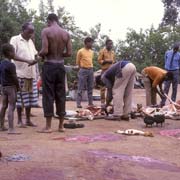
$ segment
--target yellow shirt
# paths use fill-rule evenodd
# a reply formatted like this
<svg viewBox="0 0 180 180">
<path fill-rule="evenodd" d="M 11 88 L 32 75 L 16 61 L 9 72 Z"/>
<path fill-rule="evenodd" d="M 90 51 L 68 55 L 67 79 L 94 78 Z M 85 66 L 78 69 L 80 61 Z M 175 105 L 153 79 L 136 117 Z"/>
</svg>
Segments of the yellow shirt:
<svg viewBox="0 0 180 180">
<path fill-rule="evenodd" d="M 115 55 L 114 51 L 110 50 L 112 51 L 108 51 L 105 47 L 104 49 L 101 49 L 99 53 L 98 60 L 99 64 L 101 65 L 101 69 L 104 70 L 108 69 L 111 65 L 111 64 L 103 64 L 105 65 L 102 64 L 104 60 L 111 62 L 112 62 L 112 64 L 115 62 Z"/>
<path fill-rule="evenodd" d="M 84 68 L 92 68 L 93 66 L 93 59 L 94 53 L 91 49 L 81 48 L 82 49 L 78 50 L 76 58 L 76 63 L 79 67 Z"/>
<path fill-rule="evenodd" d="M 167 73 L 168 72 L 160 68 L 153 66 L 149 66 L 151 67 L 147 67 L 143 69 L 143 73 L 149 77 L 153 82 L 152 83 L 152 87 L 156 87 L 158 85 L 162 82 L 164 78 Z"/>
</svg>

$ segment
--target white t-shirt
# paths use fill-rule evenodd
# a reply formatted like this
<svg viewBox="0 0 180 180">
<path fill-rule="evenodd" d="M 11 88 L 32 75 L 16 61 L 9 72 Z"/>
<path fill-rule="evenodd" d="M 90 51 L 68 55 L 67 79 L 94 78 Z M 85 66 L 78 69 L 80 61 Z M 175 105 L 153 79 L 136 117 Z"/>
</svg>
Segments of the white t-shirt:
<svg viewBox="0 0 180 180">
<path fill-rule="evenodd" d="M 23 38 L 21 34 L 20 35 L 14 36 L 11 38 L 10 43 L 11 44 L 14 46 L 16 55 L 21 58 L 23 58 L 27 60 L 34 60 L 35 58 L 36 53 L 37 55 L 37 50 L 36 50 L 33 42 L 30 38 L 28 41 Z M 36 77 L 36 65 L 28 66 L 28 64 L 23 62 L 15 61 L 14 62 L 16 66 L 17 77 L 18 76 L 20 78 L 26 78 L 30 79 L 31 78 L 35 79 Z"/>
</svg>

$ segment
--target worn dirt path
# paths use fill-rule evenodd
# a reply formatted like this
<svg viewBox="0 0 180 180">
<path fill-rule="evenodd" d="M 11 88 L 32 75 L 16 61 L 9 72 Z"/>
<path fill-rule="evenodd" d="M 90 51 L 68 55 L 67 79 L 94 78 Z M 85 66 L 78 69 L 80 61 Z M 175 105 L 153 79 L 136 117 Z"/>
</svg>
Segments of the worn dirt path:
<svg viewBox="0 0 180 180">
<path fill-rule="evenodd" d="M 35 128 L 17 129 L 23 133 L 20 135 L 8 135 L 4 132 L 0 132 L 0 150 L 3 155 L 3 157 L 0 162 L 0 180 L 180 180 L 180 140 L 176 137 L 169 137 L 160 135 L 160 131 L 171 129 L 180 129 L 180 121 L 171 120 L 167 120 L 162 128 L 161 127 L 145 128 L 142 118 L 135 119 L 128 122 L 122 121 L 117 122 L 104 120 L 84 121 L 85 127 L 81 129 L 67 129 L 65 133 L 58 133 L 57 130 L 58 123 L 57 119 L 53 119 L 53 133 L 49 134 L 39 134 L 36 131 L 44 126 L 44 120 L 41 107 L 36 109 L 33 109 L 32 113 L 37 116 L 32 118 L 32 121 L 39 126 Z M 130 128 L 141 130 L 152 131 L 155 137 L 131 136 L 125 136 L 113 133 L 117 130 L 120 129 L 124 130 Z M 4 158 L 15 154 L 22 154 L 30 158 L 25 161 L 23 162 L 9 162 Z M 144 105 L 145 99 L 144 90 L 139 90 L 134 90 L 134 103 L 143 103 Z M 75 110 L 75 102 L 67 101 L 67 110 Z M 99 102 L 94 103 L 99 104 Z"/>
</svg>

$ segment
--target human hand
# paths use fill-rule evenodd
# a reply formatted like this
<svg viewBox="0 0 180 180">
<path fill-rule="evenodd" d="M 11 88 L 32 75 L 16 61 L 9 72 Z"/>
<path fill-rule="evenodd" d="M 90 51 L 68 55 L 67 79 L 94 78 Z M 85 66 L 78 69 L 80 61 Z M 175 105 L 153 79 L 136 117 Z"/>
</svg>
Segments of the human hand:
<svg viewBox="0 0 180 180">
<path fill-rule="evenodd" d="M 108 60 L 104 60 L 102 64 L 102 65 L 107 64 L 112 64 L 112 61 Z"/>
<path fill-rule="evenodd" d="M 79 70 L 79 66 L 72 66 L 72 69 L 75 70 Z"/>
<path fill-rule="evenodd" d="M 31 60 L 28 62 L 28 66 L 31 66 L 37 63 L 39 61 L 35 60 Z"/>
<path fill-rule="evenodd" d="M 42 59 L 44 58 L 38 55 L 36 55 L 35 58 L 35 60 L 40 61 L 44 60 Z"/>
</svg>

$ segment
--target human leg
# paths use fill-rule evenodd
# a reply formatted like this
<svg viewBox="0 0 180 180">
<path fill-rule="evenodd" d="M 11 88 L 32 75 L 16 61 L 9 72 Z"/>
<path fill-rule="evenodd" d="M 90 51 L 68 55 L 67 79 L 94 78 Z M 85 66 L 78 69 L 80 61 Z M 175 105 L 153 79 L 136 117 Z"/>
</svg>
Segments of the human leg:
<svg viewBox="0 0 180 180">
<path fill-rule="evenodd" d="M 37 131 L 37 132 L 42 133 L 51 133 L 52 131 L 51 127 L 52 117 L 45 117 L 46 121 L 46 125 L 45 128 L 42 129 Z"/>
<path fill-rule="evenodd" d="M 12 86 L 13 87 L 9 87 L 8 90 L 8 118 L 9 128 L 9 132 L 15 132 L 14 129 L 14 113 L 16 101 L 16 96 L 17 96 L 16 92 L 16 88 Z"/>
<path fill-rule="evenodd" d="M 87 75 L 86 70 L 82 69 L 80 69 L 78 75 L 78 84 L 77 97 L 76 101 L 77 105 L 77 107 L 82 107 L 81 105 L 82 97 L 82 93 L 84 89 L 85 91 L 85 88 L 87 80 Z"/>
<path fill-rule="evenodd" d="M 87 75 L 88 73 L 87 78 L 87 87 L 88 99 L 88 103 L 89 105 L 93 105 L 93 92 L 94 82 L 93 69 L 91 69 L 87 71 Z"/>
<path fill-rule="evenodd" d="M 151 85 L 151 103 L 152 105 L 156 105 L 157 103 L 157 94 L 155 89 L 153 88 L 152 87 L 152 83 Z"/>
<path fill-rule="evenodd" d="M 127 79 L 126 83 L 127 81 L 126 87 L 124 93 L 124 100 L 123 115 L 128 117 L 128 114 L 131 112 L 132 108 L 131 110 L 132 106 L 132 99 L 134 84 L 135 77 L 136 71 L 136 67 L 131 63 L 127 64 L 124 68 L 125 72 L 124 70 L 124 75 L 125 75 Z"/>
<path fill-rule="evenodd" d="M 171 97 L 172 101 L 176 102 L 174 101 L 176 101 L 177 91 L 179 80 L 179 69 L 178 71 L 174 71 L 173 73 L 172 88 L 172 93 Z"/>
<path fill-rule="evenodd" d="M 171 80 L 167 80 L 169 81 L 165 81 L 164 84 L 164 92 L 167 96 L 168 95 L 170 86 L 172 82 Z M 166 101 L 166 97 L 163 97 L 160 104 L 162 105 L 160 106 L 164 106 Z"/>
<path fill-rule="evenodd" d="M 56 68 L 55 70 L 55 65 L 51 63 L 44 63 L 44 65 L 42 71 L 42 85 L 43 89 L 42 94 L 42 102 L 43 106 L 44 116 L 46 120 L 46 123 L 45 128 L 43 128 L 41 132 L 51 132 L 51 124 L 52 118 L 54 115 L 54 101 L 55 95 L 54 90 L 55 78 Z"/>
<path fill-rule="evenodd" d="M 124 102 L 123 97 L 124 99 L 124 92 L 125 90 L 126 78 L 124 77 L 120 78 L 116 78 L 114 83 L 113 90 L 113 100 L 114 110 L 114 114 L 115 116 L 119 116 L 123 115 L 123 110 Z"/>
<path fill-rule="evenodd" d="M 33 123 L 32 122 L 30 118 L 31 116 L 31 107 L 27 107 L 25 108 L 26 120 L 26 125 L 28 126 L 35 127 L 37 126 Z"/>
<path fill-rule="evenodd" d="M 60 118 L 59 119 L 59 127 L 58 131 L 60 132 L 64 132 L 65 131 L 64 124 L 64 117 Z"/>
<path fill-rule="evenodd" d="M 152 93 L 151 89 L 152 87 L 150 79 L 144 75 L 143 76 L 143 82 L 146 94 L 146 106 L 148 106 L 152 105 L 152 101 L 150 100 L 152 100 L 151 96 L 152 98 Z"/>
<path fill-rule="evenodd" d="M 56 82 L 55 87 L 55 95 L 56 109 L 56 113 L 59 117 L 59 127 L 58 131 L 60 132 L 64 132 L 64 115 L 66 114 L 65 109 L 66 96 L 65 83 L 65 71 L 64 66 L 59 66 L 59 68 L 57 74 Z"/>
<path fill-rule="evenodd" d="M 7 130 L 7 127 L 6 129 L 4 125 L 5 117 L 5 113 L 8 106 L 8 97 L 6 93 L 6 91 L 3 87 L 2 94 L 2 103 L 0 113 L 0 130 L 5 131 L 3 130 Z"/>
<path fill-rule="evenodd" d="M 104 105 L 105 103 L 106 98 L 105 97 L 106 89 L 103 85 L 100 89 L 100 94 L 101 100 L 101 104 Z"/>
</svg>

